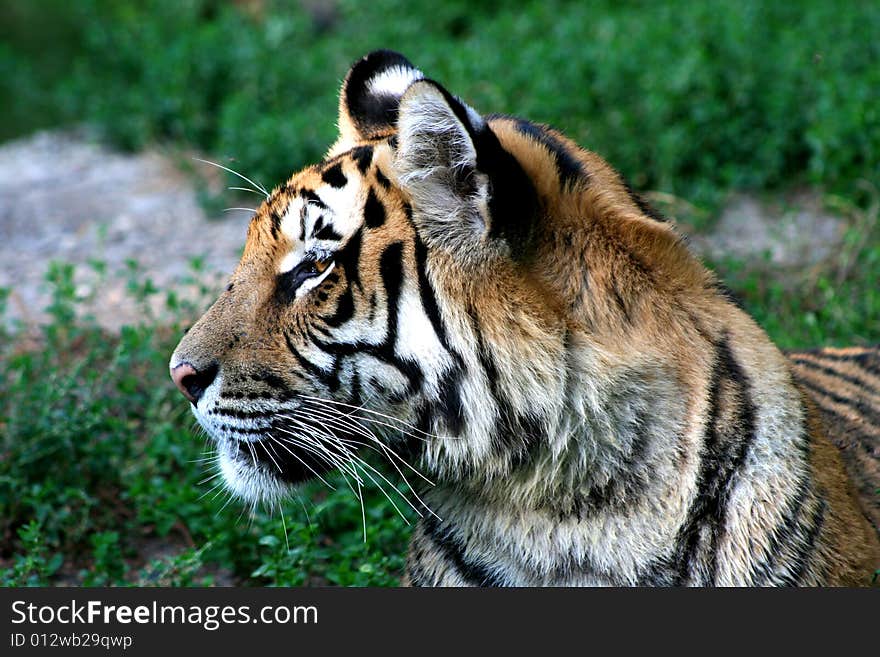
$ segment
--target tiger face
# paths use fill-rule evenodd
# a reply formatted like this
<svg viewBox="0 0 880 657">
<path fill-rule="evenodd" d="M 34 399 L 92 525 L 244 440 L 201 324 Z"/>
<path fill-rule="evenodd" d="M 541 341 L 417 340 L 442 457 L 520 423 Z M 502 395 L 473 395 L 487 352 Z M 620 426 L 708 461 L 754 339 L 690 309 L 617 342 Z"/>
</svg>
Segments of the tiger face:
<svg viewBox="0 0 880 657">
<path fill-rule="evenodd" d="M 274 500 L 290 485 L 345 465 L 356 451 L 370 449 L 400 461 L 419 461 L 434 474 L 501 471 L 524 450 L 561 391 L 561 374 L 533 357 L 561 350 L 562 334 L 553 323 L 552 300 L 527 270 L 528 240 L 537 205 L 535 189 L 514 157 L 505 150 L 485 120 L 395 53 L 377 52 L 354 65 L 343 86 L 340 103 L 340 138 L 325 160 L 298 173 L 268 197 L 251 221 L 243 255 L 223 294 L 183 338 L 170 360 L 172 378 L 192 405 L 196 418 L 216 444 L 224 478 L 233 491 L 250 500 Z M 495 410 L 501 385 L 511 389 L 501 412 Z M 521 359 L 536 363 L 525 370 L 510 364 Z"/>
</svg>

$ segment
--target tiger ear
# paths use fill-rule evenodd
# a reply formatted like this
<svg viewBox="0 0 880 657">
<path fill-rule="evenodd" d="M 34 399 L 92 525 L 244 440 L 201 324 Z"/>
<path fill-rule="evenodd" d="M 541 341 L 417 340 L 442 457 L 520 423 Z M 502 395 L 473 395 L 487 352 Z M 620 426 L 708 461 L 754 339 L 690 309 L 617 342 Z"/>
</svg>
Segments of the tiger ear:
<svg viewBox="0 0 880 657">
<path fill-rule="evenodd" d="M 398 143 L 394 166 L 400 184 L 412 197 L 418 227 L 427 243 L 449 242 L 458 235 L 469 241 L 487 231 L 485 207 L 488 193 L 488 177 L 477 170 L 477 150 L 471 135 L 485 126 L 478 114 L 453 97 L 436 82 L 423 80 L 411 84 L 401 99 L 398 120 Z"/>
<path fill-rule="evenodd" d="M 514 157 L 503 148 L 497 137 L 481 116 L 434 81 L 424 79 L 412 83 L 401 98 L 398 114 L 398 143 L 394 163 L 394 169 L 399 183 L 412 197 L 414 221 L 423 240 L 430 245 L 440 246 L 467 260 L 485 260 L 486 248 L 498 247 L 517 259 L 530 250 L 537 213 L 537 196 L 532 183 Z"/>
<path fill-rule="evenodd" d="M 337 143 L 332 150 L 339 151 L 350 148 L 360 141 L 390 135 L 395 129 L 401 96 L 412 83 L 423 78 L 423 74 L 402 55 L 391 50 L 378 50 L 368 54 L 352 66 L 347 75 L 340 91 L 338 124 L 340 135 Z"/>
</svg>

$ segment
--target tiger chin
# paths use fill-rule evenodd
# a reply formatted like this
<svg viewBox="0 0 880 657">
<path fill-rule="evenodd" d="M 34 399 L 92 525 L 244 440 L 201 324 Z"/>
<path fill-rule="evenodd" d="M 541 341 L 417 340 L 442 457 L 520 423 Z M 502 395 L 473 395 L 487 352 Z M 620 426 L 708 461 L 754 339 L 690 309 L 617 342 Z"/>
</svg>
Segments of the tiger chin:
<svg viewBox="0 0 880 657">
<path fill-rule="evenodd" d="M 880 367 L 877 349 L 829 349 L 785 356 L 688 250 L 673 226 L 644 202 L 606 162 L 549 127 L 503 115 L 481 115 L 394 51 L 375 51 L 353 65 L 341 88 L 337 139 L 324 160 L 297 173 L 267 196 L 250 222 L 243 256 L 220 297 L 183 338 L 170 360 L 171 375 L 217 446 L 223 475 L 231 491 L 253 502 L 274 502 L 299 482 L 338 469 L 345 474 L 361 452 L 377 451 L 417 468 L 432 483 L 419 492 L 427 508 L 411 539 L 404 585 L 635 586 L 869 585 L 880 561 L 877 459 Z"/>
</svg>

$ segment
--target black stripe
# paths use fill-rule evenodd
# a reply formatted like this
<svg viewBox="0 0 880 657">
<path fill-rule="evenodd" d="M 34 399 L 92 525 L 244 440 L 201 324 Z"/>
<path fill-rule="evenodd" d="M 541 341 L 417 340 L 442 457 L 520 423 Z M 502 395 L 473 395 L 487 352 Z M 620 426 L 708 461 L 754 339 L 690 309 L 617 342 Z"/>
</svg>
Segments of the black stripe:
<svg viewBox="0 0 880 657">
<path fill-rule="evenodd" d="M 513 120 L 517 129 L 520 133 L 529 137 L 545 147 L 554 158 L 561 189 L 565 191 L 573 186 L 575 182 L 582 181 L 589 182 L 589 175 L 578 158 L 574 156 L 568 148 L 553 135 L 549 131 L 547 126 L 538 125 L 525 120 L 513 117 L 503 117 Z"/>
<path fill-rule="evenodd" d="M 286 401 L 284 393 L 281 393 L 279 398 L 279 393 L 274 391 L 253 391 L 251 392 L 226 392 L 222 393 L 220 398 L 222 401 L 231 400 L 248 400 L 252 401 L 256 400 L 277 399 L 280 401 Z M 220 407 L 215 402 L 215 409 Z"/>
<path fill-rule="evenodd" d="M 316 205 L 322 209 L 328 209 L 328 207 L 318 195 L 314 191 L 307 189 L 303 189 L 299 191 L 299 195 L 303 198 L 310 204 Z"/>
<path fill-rule="evenodd" d="M 321 228 L 318 232 L 313 235 L 315 239 L 323 240 L 327 240 L 340 241 L 343 236 L 336 232 L 331 224 L 327 224 Z"/>
<path fill-rule="evenodd" d="M 285 332 L 285 341 L 288 348 L 294 356 L 301 368 L 317 379 L 332 391 L 338 390 L 339 383 L 338 378 L 333 371 L 327 372 L 310 361 L 303 356 L 294 345 L 289 335 Z"/>
<path fill-rule="evenodd" d="M 837 354 L 829 353 L 820 349 L 808 352 L 814 354 L 818 357 L 836 361 L 853 362 L 857 363 L 862 369 L 876 376 L 880 376 L 880 352 L 876 351 L 879 347 L 873 347 L 863 352 L 855 354 Z"/>
<path fill-rule="evenodd" d="M 415 257 L 421 303 L 442 346 L 451 354 L 452 350 L 449 344 L 445 326 L 442 320 L 433 286 L 430 281 L 427 271 L 427 247 L 416 234 L 415 241 Z"/>
<path fill-rule="evenodd" d="M 812 370 L 817 371 L 830 376 L 834 378 L 838 378 L 854 385 L 861 389 L 866 391 L 873 395 L 880 395 L 880 391 L 869 383 L 853 376 L 845 373 L 840 372 L 832 368 L 815 362 L 809 359 L 792 355 L 791 360 Z"/>
<path fill-rule="evenodd" d="M 645 201 L 641 195 L 634 191 L 628 181 L 621 176 L 621 180 L 628 195 L 641 212 L 657 222 L 667 222 L 668 220 L 658 211 L 646 201 Z"/>
<path fill-rule="evenodd" d="M 623 318 L 628 324 L 632 325 L 633 321 L 628 308 L 621 294 L 618 286 L 618 282 L 616 278 L 612 278 L 611 283 L 611 291 L 616 304 L 621 312 Z"/>
<path fill-rule="evenodd" d="M 514 414 L 509 404 L 503 404 L 503 419 L 499 422 L 497 438 L 507 452 L 508 467 L 512 471 L 532 465 L 541 448 L 545 443 L 544 421 L 541 417 L 530 412 Z"/>
<path fill-rule="evenodd" d="M 634 436 L 628 450 L 608 480 L 603 485 L 593 486 L 586 494 L 575 498 L 574 510 L 579 519 L 585 515 L 613 511 L 621 511 L 625 508 L 633 505 L 650 492 L 652 473 L 646 459 L 650 442 L 648 433 L 640 428 L 651 422 L 642 410 L 633 423 L 630 433 Z"/>
<path fill-rule="evenodd" d="M 473 306 L 469 306 L 468 313 L 472 331 L 477 341 L 477 354 L 481 367 L 493 394 L 497 400 L 498 371 L 493 358 L 486 346 L 483 340 L 482 331 L 476 311 Z"/>
<path fill-rule="evenodd" d="M 394 364 L 408 379 L 410 383 L 410 392 L 413 394 L 419 390 L 424 379 L 423 373 L 418 363 L 407 358 L 401 358 L 396 355 L 395 350 L 399 328 L 399 313 L 400 293 L 402 288 L 404 275 L 403 266 L 403 242 L 394 242 L 385 249 L 380 257 L 379 270 L 386 292 L 387 316 L 387 334 L 383 343 L 374 350 L 376 356 Z"/>
<path fill-rule="evenodd" d="M 403 242 L 394 242 L 387 247 L 380 257 L 379 270 L 386 292 L 387 314 L 387 333 L 382 343 L 378 345 L 371 344 L 359 341 L 351 343 L 346 342 L 340 343 L 326 342 L 309 333 L 310 339 L 315 346 L 335 358 L 334 370 L 329 375 L 324 372 L 324 377 L 337 376 L 341 358 L 359 353 L 371 356 L 396 367 L 409 382 L 408 394 L 413 395 L 420 390 L 424 379 L 424 375 L 418 363 L 408 358 L 399 357 L 395 352 L 398 332 L 399 297 L 403 281 Z"/>
<path fill-rule="evenodd" d="M 322 316 L 321 318 L 329 327 L 337 328 L 344 323 L 350 320 L 354 314 L 354 305 L 351 287 L 347 286 L 345 290 L 338 298 L 336 309 L 332 315 L 328 316 Z"/>
<path fill-rule="evenodd" d="M 871 403 L 859 398 L 844 397 L 820 387 L 809 381 L 798 377 L 798 383 L 811 392 L 820 397 L 825 397 L 838 404 L 845 406 L 854 410 L 860 414 L 865 419 L 875 426 L 880 426 L 880 412 Z M 854 421 L 851 419 L 846 419 L 850 422 Z"/>
<path fill-rule="evenodd" d="M 461 395 L 461 387 L 464 371 L 459 365 L 447 369 L 439 378 L 438 383 L 439 395 L 438 410 L 445 423 L 450 434 L 454 436 L 461 435 L 465 427 L 465 421 L 464 406 Z"/>
<path fill-rule="evenodd" d="M 379 183 L 382 188 L 387 190 L 390 186 L 390 182 L 386 176 L 377 168 L 375 173 L 377 182 Z"/>
<path fill-rule="evenodd" d="M 245 435 L 257 435 L 264 436 L 267 430 L 271 428 L 271 425 L 267 425 L 262 427 L 253 428 L 245 427 L 232 426 L 225 424 L 221 424 L 219 429 L 224 432 L 233 432 Z"/>
<path fill-rule="evenodd" d="M 727 285 L 720 281 L 715 281 L 712 286 L 716 292 L 720 294 L 725 299 L 741 310 L 745 310 L 745 306 L 743 300 L 727 286 Z"/>
<path fill-rule="evenodd" d="M 769 535 L 769 542 L 765 557 L 752 570 L 752 583 L 759 586 L 778 583 L 777 568 L 777 563 L 781 556 L 783 550 L 789 547 L 796 536 L 800 517 L 803 507 L 811 493 L 810 485 L 811 481 L 809 477 L 803 476 L 800 481 L 795 493 L 787 505 L 782 515 L 783 520 Z"/>
<path fill-rule="evenodd" d="M 876 443 L 878 439 L 876 435 L 869 435 L 863 427 L 872 425 L 845 416 L 840 411 L 828 408 L 815 401 L 817 410 L 821 417 L 823 426 L 835 426 L 842 425 L 848 442 L 853 447 L 841 447 L 843 453 L 861 454 L 871 459 L 877 459 L 872 444 Z M 866 499 L 870 499 L 877 487 L 871 483 L 869 479 L 857 485 Z"/>
<path fill-rule="evenodd" d="M 511 248 L 511 256 L 516 260 L 520 260 L 533 253 L 535 234 L 538 228 L 540 202 L 534 185 L 513 155 L 505 150 L 487 124 L 484 129 L 472 136 L 477 154 L 477 168 L 489 176 L 489 200 L 488 207 L 490 215 L 489 236 L 502 238 Z"/>
<path fill-rule="evenodd" d="M 359 289 L 363 290 L 360 280 L 359 272 L 360 262 L 360 256 L 362 244 L 362 229 L 360 227 L 348 240 L 345 245 L 336 252 L 334 259 L 337 264 L 344 269 L 347 278 L 351 285 L 356 285 Z M 337 272 L 331 272 L 330 276 L 332 276 Z"/>
<path fill-rule="evenodd" d="M 208 415 L 214 415 L 222 417 L 228 417 L 241 420 L 267 418 L 272 416 L 271 410 L 245 411 L 232 408 L 215 406 L 215 407 L 207 412 Z"/>
<path fill-rule="evenodd" d="M 857 353 L 843 354 L 830 352 L 820 348 L 806 351 L 800 350 L 794 353 L 800 353 L 812 355 L 818 358 L 822 358 L 831 360 L 849 362 L 858 362 L 861 366 L 864 362 L 876 359 L 880 360 L 880 355 L 872 348 L 864 348 L 867 350 Z"/>
<path fill-rule="evenodd" d="M 270 217 L 271 225 L 270 227 L 271 235 L 273 239 L 277 238 L 277 234 L 281 226 L 282 218 L 273 207 L 270 210 Z"/>
<path fill-rule="evenodd" d="M 470 305 L 468 312 L 471 328 L 477 341 L 476 350 L 480 366 L 487 381 L 497 415 L 494 431 L 491 438 L 493 455 L 497 458 L 506 461 L 511 470 L 524 466 L 532 462 L 537 451 L 543 443 L 543 421 L 533 414 L 519 414 L 513 408 L 500 387 L 498 370 L 492 353 L 484 341 L 476 310 Z"/>
<path fill-rule="evenodd" d="M 399 299 L 403 281 L 403 243 L 398 241 L 387 246 L 380 256 L 379 265 L 379 271 L 386 293 L 386 301 L 388 312 L 388 341 L 395 342 L 398 329 L 397 322 L 399 307 Z"/>
<path fill-rule="evenodd" d="M 694 577 L 698 558 L 712 574 L 710 582 L 695 582 L 705 584 L 714 583 L 717 576 L 717 550 L 724 530 L 729 493 L 735 476 L 745 460 L 749 447 L 755 439 L 755 408 L 751 399 L 749 381 L 732 354 L 726 338 L 715 344 L 715 361 L 712 371 L 709 402 L 709 417 L 705 431 L 695 496 L 678 536 L 676 561 L 677 583 L 682 584 Z M 735 415 L 727 424 L 723 424 L 723 416 L 728 416 L 731 408 Z"/>
<path fill-rule="evenodd" d="M 347 178 L 343 172 L 341 163 L 338 162 L 322 172 L 322 181 L 327 184 L 328 184 L 335 188 L 343 188 L 347 183 Z"/>
<path fill-rule="evenodd" d="M 373 150 L 372 146 L 367 145 L 354 148 L 351 152 L 351 155 L 356 162 L 358 169 L 363 176 L 368 169 L 372 161 L 373 154 Z"/>
<path fill-rule="evenodd" d="M 370 187 L 363 211 L 365 223 L 369 229 L 377 228 L 384 224 L 386 217 L 386 212 L 383 204 L 377 197 L 373 189 Z"/>
<path fill-rule="evenodd" d="M 538 225 L 540 204 L 534 185 L 514 156 L 504 149 L 497 137 L 486 122 L 479 130 L 471 123 L 466 107 L 439 84 L 430 80 L 424 81 L 435 85 L 470 136 L 476 153 L 476 168 L 489 177 L 489 197 L 488 206 L 490 217 L 489 236 L 502 238 L 509 245 L 513 259 L 520 260 L 533 253 L 533 241 Z M 461 172 L 459 183 L 471 185 L 466 172 Z"/>
<path fill-rule="evenodd" d="M 490 571 L 482 565 L 469 560 L 464 556 L 465 546 L 448 528 L 442 528 L 436 517 L 428 514 L 422 521 L 422 526 L 426 534 L 440 551 L 447 561 L 451 563 L 466 582 L 471 586 L 494 587 L 506 586 L 507 582 L 504 578 Z"/>
<path fill-rule="evenodd" d="M 335 358 L 334 366 L 329 374 L 325 373 L 325 377 L 338 376 L 340 366 L 342 359 L 357 354 L 361 354 L 373 357 L 397 368 L 408 381 L 408 394 L 412 395 L 419 391 L 424 380 L 424 376 L 417 362 L 409 359 L 399 357 L 394 353 L 392 343 L 387 340 L 379 345 L 375 345 L 363 342 L 343 342 L 337 343 L 324 341 L 310 333 L 310 338 L 314 346 Z M 398 398 L 397 402 L 403 401 L 404 398 Z"/>
<path fill-rule="evenodd" d="M 398 437 L 405 442 L 405 446 L 408 452 L 405 456 L 408 461 L 413 462 L 417 460 L 422 453 L 425 442 L 424 437 L 432 432 L 431 420 L 432 416 L 428 407 L 427 403 L 419 403 L 415 409 L 413 415 L 414 419 L 413 423 L 417 431 L 412 435 L 402 434 Z"/>
<path fill-rule="evenodd" d="M 812 514 L 809 523 L 806 527 L 806 534 L 800 537 L 800 540 L 795 543 L 797 550 L 795 558 L 796 569 L 790 574 L 791 584 L 800 584 L 807 570 L 814 553 L 817 541 L 824 523 L 827 505 L 824 499 L 819 499 L 815 509 Z"/>
<path fill-rule="evenodd" d="M 287 386 L 282 378 L 266 370 L 261 370 L 250 375 L 251 380 L 263 383 L 272 388 L 284 390 L 287 390 Z"/>
<path fill-rule="evenodd" d="M 359 372 L 354 368 L 352 375 L 351 384 L 350 382 L 351 393 L 349 399 L 349 403 L 353 406 L 361 406 L 362 402 L 362 387 Z"/>
</svg>

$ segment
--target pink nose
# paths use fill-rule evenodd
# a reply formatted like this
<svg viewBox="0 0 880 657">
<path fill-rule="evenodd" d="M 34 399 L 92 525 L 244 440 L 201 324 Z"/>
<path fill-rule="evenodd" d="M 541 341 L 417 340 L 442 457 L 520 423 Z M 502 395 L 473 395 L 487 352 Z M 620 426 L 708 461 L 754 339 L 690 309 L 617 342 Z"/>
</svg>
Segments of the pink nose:
<svg viewBox="0 0 880 657">
<path fill-rule="evenodd" d="M 171 377 L 177 387 L 184 396 L 193 404 L 197 403 L 207 389 L 215 379 L 218 369 L 217 365 L 213 364 L 200 371 L 196 370 L 191 364 L 185 362 L 178 365 L 171 370 Z"/>
</svg>

